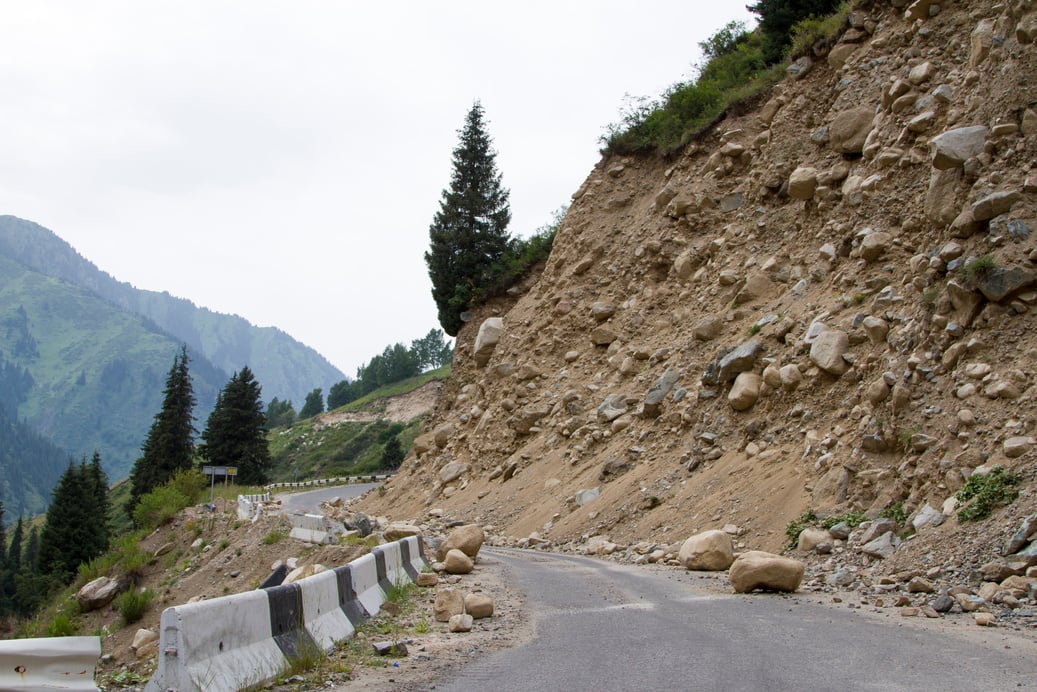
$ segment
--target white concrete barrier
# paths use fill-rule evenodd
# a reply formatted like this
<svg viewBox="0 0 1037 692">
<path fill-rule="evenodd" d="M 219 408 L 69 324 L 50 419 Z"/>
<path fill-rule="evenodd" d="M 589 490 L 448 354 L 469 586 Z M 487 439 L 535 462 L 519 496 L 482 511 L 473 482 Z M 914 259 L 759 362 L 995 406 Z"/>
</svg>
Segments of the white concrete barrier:
<svg viewBox="0 0 1037 692">
<path fill-rule="evenodd" d="M 385 601 L 388 586 L 412 581 L 425 564 L 418 536 L 383 545 L 353 562 L 293 583 L 166 609 L 161 616 L 158 668 L 144 691 L 157 692 L 174 689 L 181 692 L 234 690 L 272 680 L 309 646 L 330 650 L 336 643 L 351 636 L 361 622 L 377 611 Z"/>
<path fill-rule="evenodd" d="M 244 520 L 252 520 L 262 514 L 263 504 L 270 501 L 270 493 L 260 494 L 238 495 L 237 506 L 237 514 L 239 519 Z"/>
<path fill-rule="evenodd" d="M 96 636 L 78 636 L 4 640 L 0 640 L 0 690 L 87 690 L 96 692 L 99 688 L 94 682 L 94 668 L 101 654 L 100 638 Z"/>
<path fill-rule="evenodd" d="M 319 514 L 295 514 L 290 516 L 292 527 L 289 536 L 295 539 L 318 544 L 328 544 L 334 542 L 345 529 L 343 525 Z"/>
</svg>

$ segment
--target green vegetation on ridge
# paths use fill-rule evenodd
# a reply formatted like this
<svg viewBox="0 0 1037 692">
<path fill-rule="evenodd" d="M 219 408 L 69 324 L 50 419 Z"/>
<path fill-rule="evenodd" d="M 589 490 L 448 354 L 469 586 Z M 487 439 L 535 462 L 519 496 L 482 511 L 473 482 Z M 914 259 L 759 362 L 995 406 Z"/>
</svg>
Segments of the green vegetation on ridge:
<svg viewBox="0 0 1037 692">
<path fill-rule="evenodd" d="M 760 0 L 746 8 L 760 17 L 758 26 L 750 32 L 741 22 L 731 22 L 699 45 L 707 61 L 699 67 L 697 78 L 672 84 L 657 101 L 644 97 L 630 99 L 621 110 L 619 122 L 608 125 L 602 139 L 604 154 L 641 154 L 653 152 L 668 155 L 679 150 L 736 104 L 746 101 L 761 93 L 784 76 L 783 60 L 790 51 L 794 54 L 810 49 L 815 42 L 842 28 L 845 18 L 830 25 L 820 19 L 837 11 L 846 12 L 849 5 L 836 0 Z"/>
</svg>

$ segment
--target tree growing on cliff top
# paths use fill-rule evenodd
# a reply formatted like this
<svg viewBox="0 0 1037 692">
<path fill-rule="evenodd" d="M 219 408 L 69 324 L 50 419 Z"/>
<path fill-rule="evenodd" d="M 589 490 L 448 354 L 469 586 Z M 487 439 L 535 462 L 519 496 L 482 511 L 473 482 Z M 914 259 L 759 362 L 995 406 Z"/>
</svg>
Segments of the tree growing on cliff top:
<svg viewBox="0 0 1037 692">
<path fill-rule="evenodd" d="M 781 61 L 791 42 L 792 29 L 798 22 L 811 17 L 824 17 L 834 12 L 843 0 L 758 0 L 745 8 L 760 18 L 758 28 L 764 39 L 763 56 L 768 65 Z"/>
<path fill-rule="evenodd" d="M 447 335 L 456 336 L 462 325 L 461 315 L 468 307 L 474 291 L 488 284 L 495 264 L 499 263 L 509 245 L 507 227 L 510 222 L 509 192 L 503 185 L 495 163 L 496 153 L 486 129 L 483 107 L 477 100 L 467 115 L 463 129 L 459 131 L 460 142 L 453 152 L 453 170 L 449 189 L 443 190 L 440 208 L 429 227 L 430 248 L 425 254 L 440 324 Z"/>
</svg>

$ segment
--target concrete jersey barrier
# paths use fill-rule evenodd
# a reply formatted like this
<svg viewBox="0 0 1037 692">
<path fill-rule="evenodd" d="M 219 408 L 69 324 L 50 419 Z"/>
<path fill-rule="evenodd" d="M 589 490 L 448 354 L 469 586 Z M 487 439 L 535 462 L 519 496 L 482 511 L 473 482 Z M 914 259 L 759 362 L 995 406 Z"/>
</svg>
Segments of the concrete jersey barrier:
<svg viewBox="0 0 1037 692">
<path fill-rule="evenodd" d="M 100 638 L 96 636 L 79 636 L 0 640 L 0 690 L 25 690 L 30 691 L 59 689 L 96 692 L 99 688 L 94 682 L 94 668 L 101 654 Z"/>
<path fill-rule="evenodd" d="M 270 501 L 270 493 L 260 494 L 238 495 L 237 506 L 237 514 L 239 519 L 244 520 L 252 520 L 261 514 L 263 504 Z"/>
<path fill-rule="evenodd" d="M 425 565 L 420 537 L 410 537 L 373 548 L 371 552 L 352 562 L 290 584 L 168 608 L 161 615 L 158 667 L 144 692 L 175 690 L 179 692 L 234 690 L 273 679 L 304 651 L 317 647 L 329 652 L 337 642 L 351 637 L 361 622 L 378 611 L 392 586 L 412 582 Z"/>
<path fill-rule="evenodd" d="M 329 544 L 336 541 L 338 536 L 346 530 L 343 525 L 319 514 L 299 514 L 290 516 L 292 527 L 289 536 L 295 539 L 318 544 Z"/>
</svg>

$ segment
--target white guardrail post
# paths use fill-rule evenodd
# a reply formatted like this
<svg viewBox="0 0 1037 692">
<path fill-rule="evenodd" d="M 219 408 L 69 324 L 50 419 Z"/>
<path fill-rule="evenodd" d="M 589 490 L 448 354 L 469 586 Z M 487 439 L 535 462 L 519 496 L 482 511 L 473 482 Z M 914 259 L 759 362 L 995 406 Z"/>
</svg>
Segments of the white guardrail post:
<svg viewBox="0 0 1037 692">
<path fill-rule="evenodd" d="M 56 689 L 97 692 L 98 688 L 94 681 L 94 668 L 101 654 L 100 638 L 96 636 L 79 636 L 0 640 L 0 690 L 52 690 Z"/>
<path fill-rule="evenodd" d="M 230 691 L 272 680 L 307 647 L 318 647 L 329 652 L 337 642 L 352 636 L 359 624 L 380 609 L 390 586 L 414 580 L 425 564 L 420 537 L 410 537 L 372 548 L 372 552 L 352 562 L 290 584 L 168 608 L 161 615 L 158 667 L 144 692 L 211 692 Z"/>
</svg>

